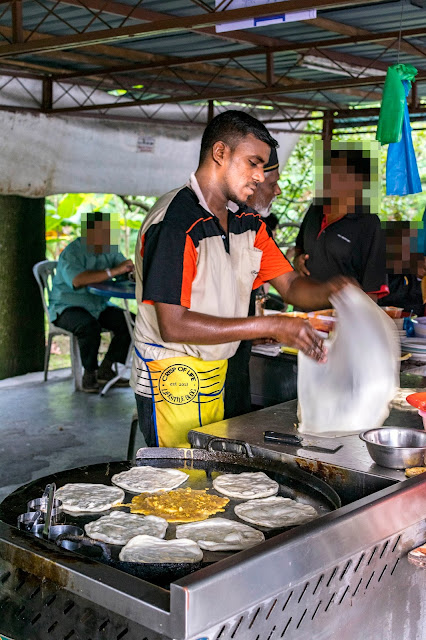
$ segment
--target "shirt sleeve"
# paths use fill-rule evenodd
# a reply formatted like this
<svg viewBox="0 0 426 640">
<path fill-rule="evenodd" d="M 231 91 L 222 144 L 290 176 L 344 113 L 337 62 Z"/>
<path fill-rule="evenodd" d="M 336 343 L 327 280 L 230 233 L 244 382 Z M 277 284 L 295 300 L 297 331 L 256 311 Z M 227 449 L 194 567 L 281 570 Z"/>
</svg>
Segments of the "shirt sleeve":
<svg viewBox="0 0 426 640">
<path fill-rule="evenodd" d="M 294 271 L 291 264 L 285 257 L 275 242 L 269 229 L 262 220 L 260 226 L 255 238 L 254 247 L 262 251 L 261 263 L 259 272 L 253 284 L 253 289 L 257 288 L 263 284 L 285 273 Z"/>
<path fill-rule="evenodd" d="M 111 265 L 110 263 L 110 268 L 115 267 L 119 265 L 126 260 L 126 257 L 120 252 L 116 252 L 118 253 L 113 253 L 109 254 Z"/>
<path fill-rule="evenodd" d="M 150 303 L 159 302 L 178 305 L 190 308 L 191 300 L 192 284 L 197 272 L 197 252 L 190 234 L 185 230 L 171 223 L 163 221 L 151 226 L 142 238 L 141 251 L 143 262 L 143 302 Z"/>
<path fill-rule="evenodd" d="M 63 280 L 68 287 L 73 290 L 73 279 L 78 275 L 86 270 L 86 267 L 84 259 L 81 253 L 72 242 L 72 244 L 65 248 L 60 257 L 58 266 Z"/>
<path fill-rule="evenodd" d="M 386 266 L 386 258 L 385 237 L 378 216 L 369 213 L 368 217 L 369 227 L 363 235 L 361 247 L 361 258 L 362 262 L 361 267 L 362 272 L 360 282 L 365 292 L 378 295 L 380 297 L 387 295 L 389 289 L 387 285 Z"/>
</svg>

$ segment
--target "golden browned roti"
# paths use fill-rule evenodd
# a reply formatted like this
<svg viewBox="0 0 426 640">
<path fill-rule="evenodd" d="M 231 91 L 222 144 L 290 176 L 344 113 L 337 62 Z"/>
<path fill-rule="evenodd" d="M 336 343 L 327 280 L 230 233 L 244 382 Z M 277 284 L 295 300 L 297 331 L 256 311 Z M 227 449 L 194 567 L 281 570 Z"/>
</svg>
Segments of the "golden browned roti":
<svg viewBox="0 0 426 640">
<path fill-rule="evenodd" d="M 130 504 L 120 506 L 129 506 L 131 513 L 137 513 L 147 515 L 153 515 L 164 518 L 169 522 L 191 522 L 205 520 L 211 515 L 224 511 L 224 507 L 228 504 L 229 499 L 207 494 L 205 490 L 193 490 L 189 488 L 175 490 L 161 494 L 142 494 L 135 496 Z"/>
<path fill-rule="evenodd" d="M 408 477 L 413 477 L 415 476 L 426 472 L 426 467 L 413 467 L 411 468 L 407 468 L 405 471 L 405 475 Z"/>
</svg>

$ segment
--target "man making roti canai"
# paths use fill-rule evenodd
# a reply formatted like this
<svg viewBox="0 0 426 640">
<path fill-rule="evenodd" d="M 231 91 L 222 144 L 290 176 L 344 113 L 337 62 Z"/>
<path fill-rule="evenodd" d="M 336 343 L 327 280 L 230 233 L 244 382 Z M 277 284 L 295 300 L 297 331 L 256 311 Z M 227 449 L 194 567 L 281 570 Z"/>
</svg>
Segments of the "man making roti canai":
<svg viewBox="0 0 426 640">
<path fill-rule="evenodd" d="M 277 246 L 260 215 L 245 203 L 265 177 L 263 168 L 277 144 L 262 123 L 244 112 L 230 110 L 215 117 L 205 129 L 201 143 L 199 166 L 187 184 L 159 198 L 142 225 L 136 249 L 136 294 L 138 309 L 135 327 L 135 348 L 131 384 L 135 392 L 140 427 L 148 446 L 188 447 L 187 434 L 191 429 L 223 419 L 224 406 L 223 393 L 228 359 L 234 355 L 241 340 L 268 339 L 294 347 L 320 362 L 327 358 L 322 340 L 305 320 L 278 316 L 247 317 L 251 291 L 270 281 L 285 301 L 302 308 L 323 308 L 329 305 L 329 297 L 349 281 L 340 277 L 323 283 L 298 276 Z M 234 214 L 228 207 L 230 201 L 240 208 Z"/>
</svg>

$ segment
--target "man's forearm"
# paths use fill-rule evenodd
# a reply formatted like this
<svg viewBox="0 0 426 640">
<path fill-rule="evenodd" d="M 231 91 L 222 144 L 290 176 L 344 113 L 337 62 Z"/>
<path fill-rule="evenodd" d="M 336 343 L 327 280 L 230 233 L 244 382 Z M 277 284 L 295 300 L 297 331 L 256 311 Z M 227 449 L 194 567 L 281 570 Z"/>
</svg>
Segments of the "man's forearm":
<svg viewBox="0 0 426 640">
<path fill-rule="evenodd" d="M 74 278 L 72 283 L 73 287 L 77 289 L 91 284 L 95 284 L 103 282 L 110 278 L 109 274 L 107 274 L 106 270 L 87 270 L 79 274 Z M 115 277 L 116 273 L 115 267 L 110 269 L 111 277 Z"/>
<path fill-rule="evenodd" d="M 275 287 L 285 302 L 289 303 L 299 308 L 309 310 L 326 308 L 330 305 L 329 298 L 331 289 L 328 283 L 321 283 L 310 278 L 302 277 L 295 272 L 290 272 L 271 280 L 271 284 Z"/>
<path fill-rule="evenodd" d="M 309 310 L 314 310 L 328 308 L 331 304 L 329 300 L 330 290 L 326 283 L 321 283 L 311 279 L 299 277 L 290 284 L 287 292 L 286 301 L 299 308 Z"/>
<path fill-rule="evenodd" d="M 222 318 L 191 311 L 181 306 L 162 303 L 154 303 L 159 325 L 161 337 L 166 343 L 175 342 L 187 344 L 198 344 L 211 345 L 235 342 L 242 340 L 269 339 L 291 346 L 302 351 L 310 357 L 318 361 L 325 361 L 325 353 L 322 340 L 313 330 L 309 323 L 299 318 L 291 318 L 280 316 L 237 318 Z"/>
<path fill-rule="evenodd" d="M 156 302 L 155 307 L 161 335 L 164 342 L 176 342 L 190 344 L 220 344 L 243 340 L 249 340 L 273 337 L 275 320 L 271 317 L 223 318 L 195 312 L 179 306 Z"/>
</svg>

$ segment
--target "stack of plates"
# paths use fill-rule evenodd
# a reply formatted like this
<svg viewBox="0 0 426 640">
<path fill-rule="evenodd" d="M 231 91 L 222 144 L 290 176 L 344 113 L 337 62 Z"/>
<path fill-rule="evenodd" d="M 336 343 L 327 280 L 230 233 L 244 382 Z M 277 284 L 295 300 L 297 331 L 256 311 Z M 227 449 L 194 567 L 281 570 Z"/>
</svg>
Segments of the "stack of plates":
<svg viewBox="0 0 426 640">
<path fill-rule="evenodd" d="M 401 349 L 403 353 L 412 353 L 412 360 L 420 362 L 426 362 L 426 339 L 422 339 L 417 337 L 409 338 L 405 337 L 401 337 Z"/>
</svg>

